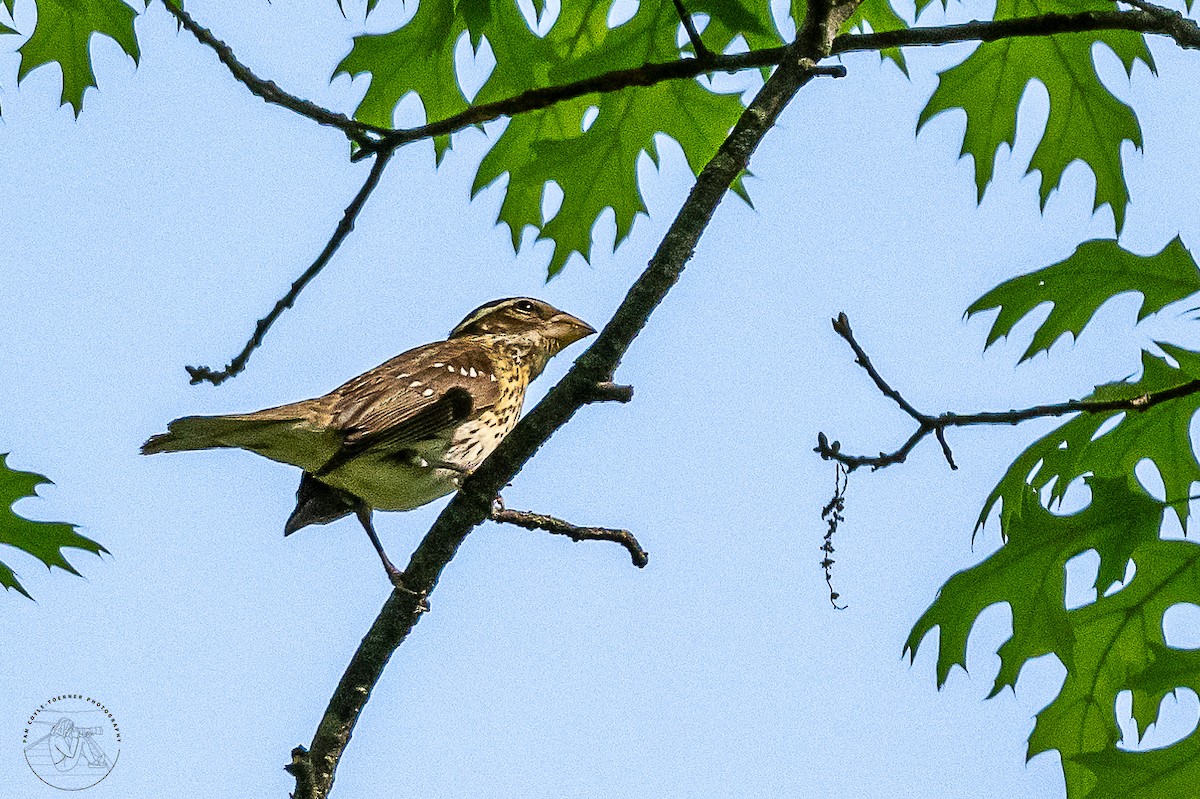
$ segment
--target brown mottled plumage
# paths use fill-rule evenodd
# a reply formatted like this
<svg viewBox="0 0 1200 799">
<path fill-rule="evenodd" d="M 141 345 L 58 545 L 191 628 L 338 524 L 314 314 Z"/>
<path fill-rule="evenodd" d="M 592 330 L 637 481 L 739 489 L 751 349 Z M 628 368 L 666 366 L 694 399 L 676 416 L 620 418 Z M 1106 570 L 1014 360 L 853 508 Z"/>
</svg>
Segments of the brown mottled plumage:
<svg viewBox="0 0 1200 799">
<path fill-rule="evenodd" d="M 410 350 L 353 379 L 324 396 L 246 414 L 180 418 L 168 424 L 168 432 L 151 437 L 142 447 L 143 454 L 225 447 L 242 448 L 304 469 L 295 509 L 285 527 L 285 535 L 312 523 L 323 524 L 355 512 L 375 545 L 394 583 L 400 574 L 386 557 L 371 526 L 370 510 L 410 510 L 449 493 L 491 453 L 519 418 L 527 385 L 562 348 L 595 332 L 588 324 L 539 300 L 519 297 L 493 301 L 471 312 L 446 339 Z"/>
</svg>

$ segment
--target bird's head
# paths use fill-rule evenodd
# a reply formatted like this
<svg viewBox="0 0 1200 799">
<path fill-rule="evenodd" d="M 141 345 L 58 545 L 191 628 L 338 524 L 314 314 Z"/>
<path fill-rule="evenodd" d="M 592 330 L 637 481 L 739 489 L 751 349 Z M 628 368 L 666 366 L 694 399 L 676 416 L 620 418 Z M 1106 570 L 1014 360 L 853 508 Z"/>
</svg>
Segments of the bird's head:
<svg viewBox="0 0 1200 799">
<path fill-rule="evenodd" d="M 534 375 L 540 373 L 547 360 L 562 349 L 596 332 L 589 324 L 540 300 L 526 297 L 517 297 L 498 300 L 483 305 L 468 314 L 450 333 L 450 339 L 469 336 L 485 336 L 510 346 L 533 359 Z"/>
</svg>

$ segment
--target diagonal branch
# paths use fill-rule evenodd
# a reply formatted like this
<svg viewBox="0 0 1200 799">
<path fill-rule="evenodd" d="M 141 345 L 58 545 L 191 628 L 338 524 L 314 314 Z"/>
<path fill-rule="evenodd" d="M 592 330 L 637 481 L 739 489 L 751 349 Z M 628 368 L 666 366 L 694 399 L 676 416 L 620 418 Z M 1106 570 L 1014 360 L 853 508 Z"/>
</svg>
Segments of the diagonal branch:
<svg viewBox="0 0 1200 799">
<path fill-rule="evenodd" d="M 363 185 L 346 209 L 341 220 L 323 250 L 309 267 L 295 280 L 287 293 L 279 300 L 268 314 L 257 322 L 254 332 L 243 348 L 224 369 L 214 370 L 206 366 L 186 366 L 192 384 L 207 382 L 217 385 L 242 371 L 254 350 L 261 345 L 266 334 L 285 309 L 292 307 L 302 290 L 326 266 L 342 243 L 354 228 L 357 217 L 371 194 L 376 187 L 394 151 L 386 150 L 376 154 L 374 163 Z"/>
<path fill-rule="evenodd" d="M 750 157 L 795 94 L 812 79 L 815 62 L 828 55 L 834 34 L 857 6 L 857 0 L 835 5 L 828 0 L 810 0 L 806 19 L 780 68 L 767 80 L 712 159 L 704 167 L 649 264 L 595 342 L 470 477 L 446 507 L 413 554 L 403 576 L 404 584 L 417 593 L 393 591 L 344 673 L 308 750 L 294 749 L 291 770 L 297 777 L 297 799 L 323 799 L 329 792 L 337 765 L 350 739 L 357 720 L 388 659 L 406 637 L 421 615 L 422 597 L 434 589 L 441 574 L 472 529 L 490 516 L 492 499 L 548 439 L 594 396 L 594 385 L 609 381 L 629 346 L 682 273 L 710 219 L 736 177 L 747 167 Z"/>
<path fill-rule="evenodd" d="M 1128 398 L 1109 400 L 1075 400 L 1006 411 L 990 411 L 967 414 L 948 412 L 935 416 L 918 411 L 884 381 L 854 337 L 847 318 L 843 312 L 833 323 L 835 331 L 844 338 L 858 356 L 856 360 L 867 371 L 881 392 L 895 400 L 918 424 L 917 429 L 897 450 L 875 456 L 849 455 L 842 452 L 838 441 L 830 442 L 824 433 L 818 433 L 818 444 L 814 449 L 823 459 L 836 461 L 851 471 L 863 466 L 876 470 L 905 461 L 909 453 L 928 435 L 933 434 L 940 444 L 944 455 L 952 469 L 957 469 L 945 437 L 946 428 L 985 425 L 1014 425 L 1036 418 L 1058 417 L 1074 413 L 1143 412 L 1154 406 L 1200 392 L 1200 380 L 1192 380 L 1172 388 Z"/>
</svg>

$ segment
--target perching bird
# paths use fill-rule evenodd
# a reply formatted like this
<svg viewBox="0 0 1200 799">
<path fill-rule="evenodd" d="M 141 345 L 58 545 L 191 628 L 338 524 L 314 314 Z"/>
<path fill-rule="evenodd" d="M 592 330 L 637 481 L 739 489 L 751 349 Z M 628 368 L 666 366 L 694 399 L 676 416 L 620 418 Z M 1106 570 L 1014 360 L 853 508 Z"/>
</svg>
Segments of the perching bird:
<svg viewBox="0 0 1200 799">
<path fill-rule="evenodd" d="M 393 584 L 401 585 L 400 572 L 389 560 L 371 524 L 371 510 L 410 510 L 453 492 L 514 427 L 520 415 L 527 386 L 561 349 L 597 331 L 586 323 L 539 300 L 521 297 L 493 301 L 474 310 L 450 332 L 448 339 L 412 349 L 355 378 L 324 396 L 246 414 L 183 417 L 168 424 L 168 432 L 151 437 L 142 447 L 143 454 L 225 447 L 242 448 L 303 469 L 296 507 L 285 525 L 285 536 L 309 524 L 324 524 L 355 512 L 373 543 Z"/>
</svg>

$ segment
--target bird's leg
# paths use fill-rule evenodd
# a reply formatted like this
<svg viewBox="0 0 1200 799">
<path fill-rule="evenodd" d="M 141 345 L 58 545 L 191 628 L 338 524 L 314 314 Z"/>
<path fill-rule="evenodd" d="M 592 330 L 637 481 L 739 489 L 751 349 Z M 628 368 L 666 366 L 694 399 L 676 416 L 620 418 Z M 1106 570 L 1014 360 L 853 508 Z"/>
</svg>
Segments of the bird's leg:
<svg viewBox="0 0 1200 799">
<path fill-rule="evenodd" d="M 418 607 L 421 612 L 427 611 L 428 607 L 424 592 L 414 591 L 406 586 L 403 580 L 402 572 L 393 565 L 387 555 L 373 527 L 371 508 L 364 503 L 360 502 L 355 510 L 356 515 L 368 535 L 382 562 L 389 579 L 395 588 L 412 596 L 418 601 Z"/>
<path fill-rule="evenodd" d="M 382 562 L 390 580 L 394 584 L 399 584 L 401 577 L 401 572 L 390 561 L 373 527 L 370 507 L 360 502 L 355 509 L 356 516 L 367 533 Z"/>
</svg>

